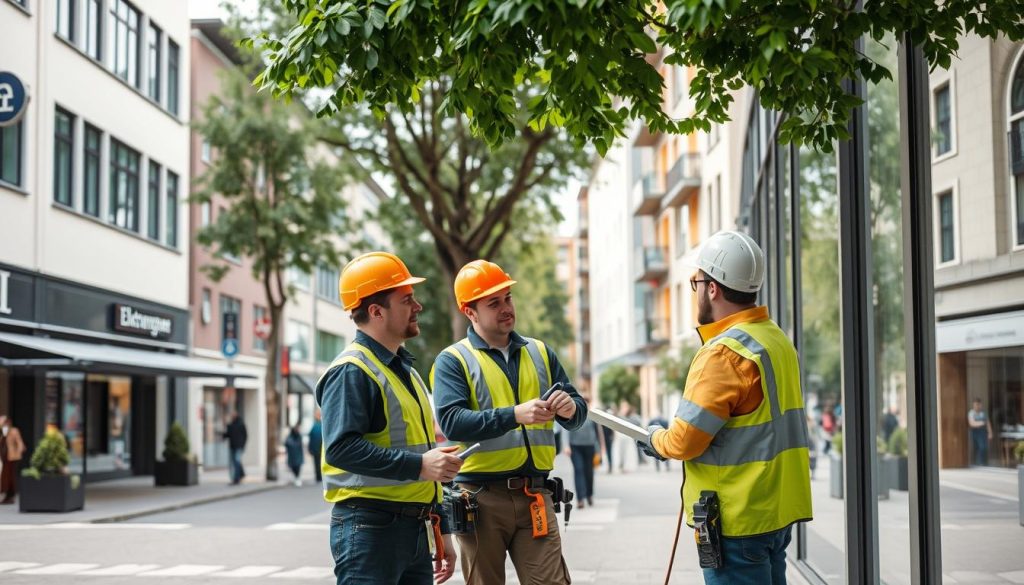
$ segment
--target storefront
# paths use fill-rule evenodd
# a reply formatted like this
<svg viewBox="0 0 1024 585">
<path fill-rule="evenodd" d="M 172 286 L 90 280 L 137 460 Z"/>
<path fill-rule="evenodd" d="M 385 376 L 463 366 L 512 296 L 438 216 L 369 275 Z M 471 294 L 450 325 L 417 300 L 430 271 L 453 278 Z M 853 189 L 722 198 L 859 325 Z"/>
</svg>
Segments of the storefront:
<svg viewBox="0 0 1024 585">
<path fill-rule="evenodd" d="M 0 265 L 0 412 L 9 413 L 31 449 L 46 429 L 55 428 L 64 434 L 71 451 L 71 470 L 91 481 L 151 473 L 169 424 L 175 420 L 187 424 L 188 400 L 183 379 L 192 376 L 231 378 L 245 375 L 223 367 L 212 366 L 183 355 L 187 347 L 187 311 L 104 290 Z"/>
</svg>

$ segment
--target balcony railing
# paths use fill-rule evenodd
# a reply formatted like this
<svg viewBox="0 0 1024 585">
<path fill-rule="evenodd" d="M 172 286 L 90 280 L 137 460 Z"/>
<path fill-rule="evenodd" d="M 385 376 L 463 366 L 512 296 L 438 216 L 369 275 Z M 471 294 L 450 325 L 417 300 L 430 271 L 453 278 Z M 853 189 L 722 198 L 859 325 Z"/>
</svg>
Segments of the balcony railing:
<svg viewBox="0 0 1024 585">
<path fill-rule="evenodd" d="M 642 319 L 636 323 L 636 339 L 638 347 L 642 349 L 664 344 L 668 343 L 670 335 L 668 319 L 654 317 L 648 317 Z"/>
<path fill-rule="evenodd" d="M 660 280 L 666 277 L 668 273 L 667 253 L 664 248 L 657 246 L 643 246 L 635 249 L 635 281 L 653 281 Z"/>
<path fill-rule="evenodd" d="M 649 172 L 641 177 L 634 186 L 633 193 L 633 207 L 635 216 L 653 215 L 657 214 L 661 206 L 661 200 L 664 194 L 664 189 L 655 173 Z"/>
<path fill-rule="evenodd" d="M 682 153 L 666 175 L 664 206 L 680 206 L 692 194 L 699 190 L 701 182 L 701 159 L 699 153 Z"/>
</svg>

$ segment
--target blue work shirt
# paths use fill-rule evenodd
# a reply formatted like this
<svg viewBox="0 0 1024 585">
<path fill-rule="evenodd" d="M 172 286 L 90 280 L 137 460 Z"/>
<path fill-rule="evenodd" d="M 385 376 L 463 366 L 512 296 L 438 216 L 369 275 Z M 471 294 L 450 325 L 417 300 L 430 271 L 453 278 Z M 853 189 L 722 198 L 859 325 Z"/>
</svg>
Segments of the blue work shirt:
<svg viewBox="0 0 1024 585">
<path fill-rule="evenodd" d="M 515 419 L 514 406 L 484 410 L 474 410 L 471 406 L 469 385 L 461 362 L 448 352 L 442 352 L 437 357 L 434 364 L 433 391 L 438 421 L 442 431 L 449 440 L 469 443 L 499 437 L 519 426 Z M 496 363 L 509 381 L 516 398 L 516 403 L 520 405 L 519 390 L 519 373 L 520 353 L 526 345 L 526 339 L 513 331 L 510 335 L 509 360 L 505 360 L 501 350 L 492 348 L 469 326 L 467 336 L 473 348 L 482 351 Z M 556 416 L 557 423 L 567 430 L 578 429 L 587 418 L 587 408 L 584 400 L 570 382 L 555 354 L 549 346 L 545 346 L 550 366 L 552 382 L 562 382 L 564 391 L 571 395 L 576 405 L 575 415 L 569 420 Z M 536 468 L 532 456 L 528 454 L 526 462 L 519 468 L 508 472 L 460 474 L 455 481 L 472 482 L 526 476 L 547 476 L 550 470 L 540 470 Z"/>
</svg>

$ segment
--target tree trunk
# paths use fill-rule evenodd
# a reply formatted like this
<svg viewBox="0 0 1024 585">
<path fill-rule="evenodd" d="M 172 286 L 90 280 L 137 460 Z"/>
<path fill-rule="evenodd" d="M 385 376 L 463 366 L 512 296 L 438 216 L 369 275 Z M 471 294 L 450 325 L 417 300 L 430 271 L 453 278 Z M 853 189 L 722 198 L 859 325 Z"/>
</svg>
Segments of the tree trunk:
<svg viewBox="0 0 1024 585">
<path fill-rule="evenodd" d="M 454 286 L 455 275 L 468 261 L 470 253 L 461 251 L 461 258 L 455 258 L 451 252 L 435 240 L 435 247 L 442 274 L 447 284 L 444 288 L 446 297 L 450 324 L 452 335 L 451 341 L 453 343 L 463 338 L 466 334 L 468 322 L 459 309 L 454 293 Z"/>
<path fill-rule="evenodd" d="M 283 308 L 270 303 L 271 332 L 267 342 L 267 361 L 265 371 L 266 439 L 265 447 L 266 451 L 266 480 L 276 482 L 278 478 L 278 453 L 280 421 L 280 402 L 277 388 L 278 370 L 280 362 L 280 333 Z"/>
</svg>

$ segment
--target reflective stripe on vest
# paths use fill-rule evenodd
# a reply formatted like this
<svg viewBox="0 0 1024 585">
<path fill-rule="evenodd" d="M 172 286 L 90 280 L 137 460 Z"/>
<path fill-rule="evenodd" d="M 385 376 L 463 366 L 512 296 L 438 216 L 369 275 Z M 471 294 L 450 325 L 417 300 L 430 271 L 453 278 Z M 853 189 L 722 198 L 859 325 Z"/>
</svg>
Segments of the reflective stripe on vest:
<svg viewBox="0 0 1024 585">
<path fill-rule="evenodd" d="M 754 362 L 759 368 L 763 401 L 753 412 L 724 420 L 686 399 L 677 409 L 676 416 L 701 430 L 713 435 L 712 443 L 702 455 L 686 463 L 687 480 L 684 489 L 688 520 L 692 524 L 692 504 L 704 489 L 718 492 L 721 505 L 723 535 L 737 537 L 767 533 L 811 517 L 809 462 L 807 428 L 799 382 L 799 366 L 791 343 L 772 321 L 737 325 L 707 342 L 702 350 L 717 345 L 725 345 L 741 356 Z"/>
<path fill-rule="evenodd" d="M 329 369 L 348 363 L 360 368 L 377 383 L 385 406 L 385 427 L 380 433 L 370 433 L 363 436 L 365 440 L 380 447 L 421 454 L 433 447 L 433 418 L 425 385 L 415 369 L 410 371 L 415 397 L 400 379 L 377 359 L 367 347 L 353 343 L 334 360 Z M 321 462 L 324 496 L 327 501 L 335 502 L 355 497 L 422 503 L 435 502 L 440 489 L 435 482 L 412 480 L 398 480 L 349 472 L 327 463 L 325 443 L 322 447 Z"/>
<path fill-rule="evenodd" d="M 485 410 L 514 406 L 539 397 L 550 385 L 550 367 L 543 343 L 527 337 L 523 352 L 519 356 L 519 386 L 514 393 L 510 383 L 501 368 L 485 352 L 474 349 L 468 339 L 464 339 L 444 350 L 456 357 L 463 366 L 470 389 L 470 406 L 477 410 Z M 525 426 L 525 441 L 523 433 L 524 425 L 520 425 L 499 437 L 479 441 L 482 445 L 474 454 L 469 456 L 462 468 L 463 473 L 490 473 L 514 470 L 522 466 L 527 460 L 527 440 L 530 446 L 529 452 L 537 469 L 546 470 L 553 468 L 555 452 L 555 441 L 552 422 Z"/>
</svg>

